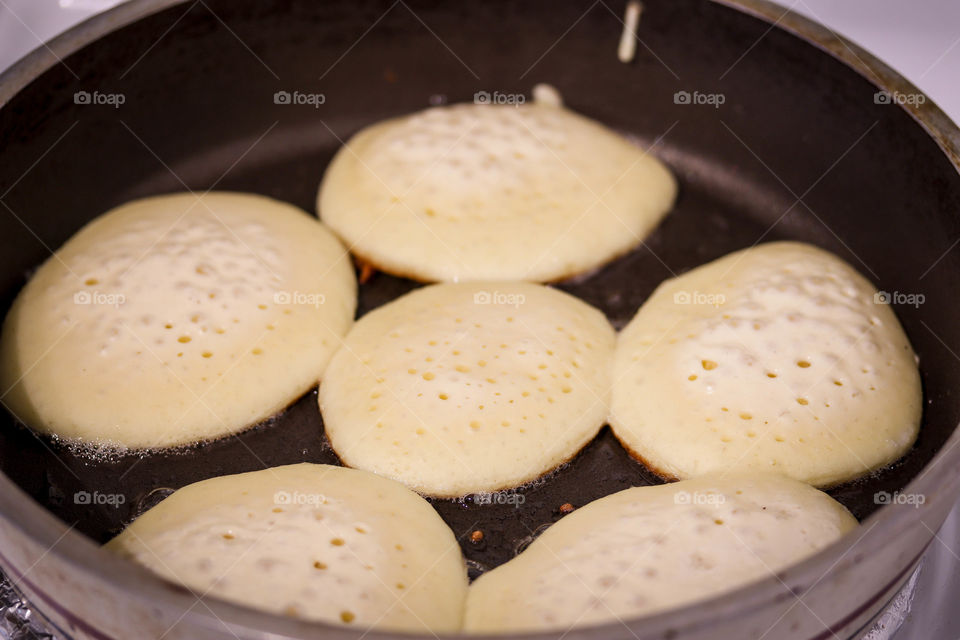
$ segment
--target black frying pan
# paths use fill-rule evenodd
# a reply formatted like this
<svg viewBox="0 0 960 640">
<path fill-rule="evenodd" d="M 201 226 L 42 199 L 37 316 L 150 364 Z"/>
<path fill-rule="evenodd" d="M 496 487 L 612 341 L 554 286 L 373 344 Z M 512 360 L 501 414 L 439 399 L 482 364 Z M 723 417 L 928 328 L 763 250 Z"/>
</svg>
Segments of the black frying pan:
<svg viewBox="0 0 960 640">
<path fill-rule="evenodd" d="M 615 59 L 624 3 L 520 1 L 474 3 L 209 0 L 180 3 L 142 0 L 121 11 L 149 15 L 83 48 L 38 76 L 7 74 L 0 111 L 0 289 L 7 307 L 31 270 L 90 218 L 131 198 L 179 190 L 229 189 L 267 194 L 313 211 L 316 188 L 324 168 L 343 141 L 367 123 L 427 107 L 433 101 L 468 102 L 478 90 L 525 94 L 536 81 L 556 85 L 570 108 L 637 137 L 672 167 L 682 184 L 676 208 L 643 246 L 586 278 L 556 285 L 602 309 L 617 327 L 624 325 L 661 280 L 760 241 L 793 238 L 819 245 L 844 258 L 885 291 L 923 294 L 924 305 L 895 307 L 921 361 L 926 406 L 919 441 L 903 460 L 867 478 L 830 491 L 861 520 L 878 510 L 875 493 L 902 491 L 941 450 L 960 419 L 960 403 L 952 397 L 960 377 L 960 361 L 950 350 L 960 343 L 958 284 L 960 253 L 947 251 L 960 235 L 960 177 L 948 154 L 908 111 L 874 96 L 893 80 L 864 64 L 858 71 L 769 22 L 716 3 L 691 0 L 647 0 L 635 61 L 625 65 Z M 338 463 L 325 439 L 314 390 L 270 422 L 231 437 L 173 453 L 112 455 L 90 458 L 0 417 L 0 469 L 34 500 L 96 542 L 104 542 L 169 490 L 211 476 L 303 461 Z M 663 481 L 629 457 L 607 428 L 574 460 L 523 491 L 523 506 L 433 500 L 436 509 L 455 531 L 474 574 L 507 561 L 565 511 L 621 489 Z M 420 285 L 379 273 L 360 289 L 360 315 Z M 326 95 L 323 106 L 275 104 L 275 92 L 296 90 Z M 77 90 L 125 95 L 121 107 L 75 104 Z M 76 504 L 80 491 L 121 494 L 127 499 L 120 505 Z M 676 92 L 724 94 L 722 106 L 677 103 Z M 752 9 L 779 16 L 782 10 L 750 2 Z M 821 47 L 838 46 L 821 31 Z M 485 534 L 480 544 L 469 539 L 477 528 Z M 881 596 L 893 583 L 873 585 Z"/>
</svg>

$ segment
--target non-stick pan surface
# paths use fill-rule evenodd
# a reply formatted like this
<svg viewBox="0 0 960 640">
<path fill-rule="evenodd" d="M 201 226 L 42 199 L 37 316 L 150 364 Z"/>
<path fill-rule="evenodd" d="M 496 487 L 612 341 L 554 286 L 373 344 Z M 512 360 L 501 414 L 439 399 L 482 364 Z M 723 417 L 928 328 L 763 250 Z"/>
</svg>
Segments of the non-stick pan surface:
<svg viewBox="0 0 960 640">
<path fill-rule="evenodd" d="M 765 22 L 718 4 L 692 0 L 647 0 L 636 59 L 628 65 L 616 61 L 623 3 L 526 0 L 448 4 L 428 0 L 345 2 L 207 0 L 175 5 L 116 31 L 53 66 L 0 109 L 0 238 L 0 286 L 6 307 L 34 268 L 90 218 L 130 198 L 186 189 L 229 189 L 266 194 L 314 211 L 316 188 L 325 167 L 342 142 L 366 124 L 438 103 L 470 101 L 477 91 L 526 94 L 537 81 L 556 85 L 570 107 L 635 137 L 671 166 L 682 184 L 676 208 L 643 246 L 587 277 L 556 285 L 602 309 L 619 329 L 663 279 L 761 241 L 789 238 L 814 243 L 849 261 L 883 291 L 910 294 L 924 304 L 895 306 L 919 357 L 926 403 L 919 441 L 902 461 L 863 480 L 830 491 L 860 519 L 879 508 L 876 493 L 901 491 L 936 454 L 960 420 L 960 361 L 950 348 L 960 344 L 959 251 L 949 251 L 960 234 L 960 177 L 937 143 L 899 106 L 877 98 L 876 79 L 859 76 L 826 53 Z M 241 434 L 179 452 L 89 456 L 27 431 L 4 414 L 0 428 L 0 468 L 35 500 L 100 543 L 167 491 L 207 477 L 302 461 L 338 463 L 324 436 L 314 390 L 275 418 Z M 455 532 L 475 572 L 506 562 L 546 525 L 560 519 L 565 502 L 577 507 L 620 489 L 662 481 L 628 456 L 607 428 L 576 458 L 535 485 L 518 489 L 524 503 L 482 505 L 471 499 L 432 502 Z M 419 285 L 379 273 L 360 289 L 360 315 Z M 324 94 L 323 105 L 276 104 L 277 91 Z M 77 91 L 124 95 L 123 105 L 76 104 Z M 81 504 L 80 492 L 122 495 L 122 504 Z M 687 103 L 677 93 L 723 96 L 722 105 Z M 468 539 L 476 528 L 485 534 L 479 545 Z"/>
</svg>

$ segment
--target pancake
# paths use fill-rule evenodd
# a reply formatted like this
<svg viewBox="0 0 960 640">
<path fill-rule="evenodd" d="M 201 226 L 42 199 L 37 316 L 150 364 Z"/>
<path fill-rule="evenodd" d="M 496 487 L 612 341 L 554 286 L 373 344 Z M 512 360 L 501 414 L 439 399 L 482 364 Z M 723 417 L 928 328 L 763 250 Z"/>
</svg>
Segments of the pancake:
<svg viewBox="0 0 960 640">
<path fill-rule="evenodd" d="M 347 465 L 383 474 L 427 495 L 451 497 L 515 487 L 533 480 L 569 459 L 597 434 L 608 412 L 609 369 L 615 340 L 614 331 L 600 311 L 561 291 L 530 283 L 482 283 L 439 284 L 419 289 L 369 313 L 358 321 L 331 362 L 318 395 L 327 435 L 335 451 Z"/>
<path fill-rule="evenodd" d="M 516 558 L 478 578 L 469 589 L 464 629 L 475 634 L 560 629 L 625 620 L 698 601 L 768 576 L 818 551 L 858 525 L 841 504 L 808 485 L 770 473 L 739 474 L 713 475 L 667 485 L 636 487 L 593 501 L 553 525 Z"/>
<path fill-rule="evenodd" d="M 298 464 L 202 481 L 182 488 L 138 518 L 105 548 L 130 558 L 171 581 L 185 585 L 198 596 L 208 594 L 259 609 L 306 619 L 339 622 L 353 626 L 439 633 L 459 630 L 468 583 L 465 566 L 454 534 L 425 500 L 398 484 L 365 472 L 324 465 Z"/>
<path fill-rule="evenodd" d="M 601 124 L 546 101 L 517 105 L 496 104 L 496 94 L 483 104 L 463 104 L 431 108 L 411 115 L 381 122 L 361 130 L 338 152 L 326 172 L 317 197 L 320 216 L 360 258 L 387 272 L 424 281 L 526 280 L 553 281 L 593 269 L 638 245 L 672 206 L 677 186 L 670 172 L 650 154 Z"/>
<path fill-rule="evenodd" d="M 129 448 L 152 448 L 187 444 L 233 433 L 273 415 L 315 385 L 352 322 L 356 304 L 356 284 L 350 260 L 341 244 L 324 226 L 298 208 L 265 197 L 233 193 L 212 193 L 204 195 L 178 194 L 135 200 L 110 211 L 85 226 L 39 268 L 18 296 L 5 321 L 0 346 L 0 378 L 4 404 L 29 427 L 72 441 Z"/>
<path fill-rule="evenodd" d="M 914 444 L 920 424 L 922 396 L 916 357 L 895 315 L 874 286 L 837 257 L 809 245 L 779 241 L 735 253 L 661 284 L 619 336 L 613 376 L 611 424 L 617 437 L 636 456 L 666 477 L 687 478 L 717 470 L 772 470 L 823 488 L 848 481 L 896 461 Z"/>
</svg>

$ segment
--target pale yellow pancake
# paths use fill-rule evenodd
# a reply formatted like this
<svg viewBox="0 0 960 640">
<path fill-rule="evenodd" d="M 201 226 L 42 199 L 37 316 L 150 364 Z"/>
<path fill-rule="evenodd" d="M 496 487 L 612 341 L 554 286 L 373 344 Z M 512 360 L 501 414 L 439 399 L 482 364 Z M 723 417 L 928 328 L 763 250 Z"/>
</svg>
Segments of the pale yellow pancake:
<svg viewBox="0 0 960 640">
<path fill-rule="evenodd" d="M 364 629 L 379 628 L 436 633 L 453 632 L 460 628 L 467 586 L 466 568 L 455 536 L 427 502 L 401 485 L 369 473 L 324 465 L 299 464 L 201 481 L 181 489 L 141 516 L 106 547 L 130 558 L 170 580 L 187 586 L 196 595 L 208 594 L 249 606 L 299 618 L 337 622 Z"/>
<path fill-rule="evenodd" d="M 201 196 L 176 194 L 133 201 L 108 212 L 84 227 L 38 269 L 16 300 L 5 321 L 0 346 L 0 384 L 4 404 L 29 427 L 69 440 L 121 447 L 148 448 L 187 444 L 233 433 L 276 413 L 316 384 L 353 319 L 356 302 L 356 284 L 350 259 L 342 245 L 319 221 L 291 205 L 260 196 L 232 193 L 212 193 Z"/>
<path fill-rule="evenodd" d="M 598 123 L 547 101 L 514 106 L 491 104 L 462 104 L 435 108 L 378 123 L 360 131 L 340 150 L 325 173 L 318 197 L 318 213 L 358 256 L 388 272 L 426 281 L 509 280 L 552 281 L 592 269 L 637 246 L 671 208 L 676 192 L 676 182 L 668 170 L 648 152 Z"/>
<path fill-rule="evenodd" d="M 320 388 L 319 400 L 326 431 L 334 450 L 347 465 L 383 474 L 427 495 L 450 497 L 514 487 L 535 479 L 574 456 L 600 430 L 608 410 L 609 370 L 615 339 L 613 330 L 601 312 L 572 296 L 544 286 L 528 283 L 463 283 L 435 285 L 419 289 L 369 313 L 358 321 L 331 362 Z"/>
<path fill-rule="evenodd" d="M 841 504 L 808 485 L 773 474 L 735 474 L 716 474 L 665 485 L 627 489 L 588 504 L 553 525 L 516 558 L 481 576 L 470 586 L 464 627 L 468 632 L 485 633 L 555 630 L 626 620 L 701 600 L 768 576 L 818 551 L 858 525 Z"/>
<path fill-rule="evenodd" d="M 829 486 L 861 476 L 900 458 L 914 443 L 920 424 L 922 397 L 916 356 L 895 315 L 872 284 L 839 258 L 809 245 L 779 241 L 735 253 L 661 284 L 619 336 L 613 374 L 611 424 L 618 438 L 637 456 L 666 476 L 686 478 L 717 470 L 773 470 L 817 486 Z"/>
</svg>

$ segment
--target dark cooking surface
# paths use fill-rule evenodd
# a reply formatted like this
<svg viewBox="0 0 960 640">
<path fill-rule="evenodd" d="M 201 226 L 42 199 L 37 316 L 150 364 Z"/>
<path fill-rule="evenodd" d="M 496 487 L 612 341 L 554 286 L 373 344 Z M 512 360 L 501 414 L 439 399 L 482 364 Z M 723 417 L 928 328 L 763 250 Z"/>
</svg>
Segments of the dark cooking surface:
<svg viewBox="0 0 960 640">
<path fill-rule="evenodd" d="M 61 517 L 100 541 L 106 541 L 141 509 L 154 504 L 165 488 L 173 488 L 208 477 L 303 461 L 340 464 L 325 438 L 314 389 L 279 416 L 247 432 L 178 453 L 149 455 L 103 456 L 76 455 L 67 448 L 19 428 L 0 431 L 0 450 L 21 452 L 6 460 L 4 470 Z M 519 489 L 524 504 L 474 504 L 474 500 L 431 500 L 437 510 L 456 533 L 467 558 L 488 569 L 507 561 L 547 525 L 562 517 L 561 505 L 581 506 L 593 500 L 628 487 L 663 482 L 630 457 L 607 428 L 571 462 L 538 483 Z M 653 255 L 652 250 L 669 264 L 690 267 L 750 243 L 764 229 L 687 186 L 676 209 L 644 247 L 616 261 L 590 277 L 561 287 L 603 309 L 617 328 L 624 325 L 657 284 L 669 274 Z M 860 518 L 874 510 L 873 493 L 884 489 L 891 492 L 902 487 L 926 459 L 922 449 L 914 450 L 903 462 L 873 478 L 839 488 L 832 493 Z M 361 289 L 360 314 L 415 288 L 418 284 L 379 273 Z M 124 495 L 122 505 L 77 505 L 74 495 L 82 491 Z M 470 542 L 470 533 L 478 528 L 485 534 L 481 543 Z"/>
<path fill-rule="evenodd" d="M 7 306 L 24 282 L 24 275 L 88 219 L 132 197 L 209 186 L 268 194 L 313 211 L 316 182 L 341 140 L 376 119 L 425 107 L 434 94 L 465 102 L 477 91 L 527 92 L 534 82 L 553 82 L 572 108 L 652 143 L 682 181 L 678 205 L 646 245 L 595 274 L 561 287 L 603 309 L 619 328 L 662 279 L 758 241 L 790 238 L 814 242 L 848 260 L 884 290 L 924 294 L 925 305 L 895 308 L 921 359 L 927 405 L 918 445 L 894 468 L 831 492 L 861 519 L 876 509 L 873 493 L 901 489 L 934 454 L 958 423 L 958 407 L 951 400 L 960 365 L 941 344 L 960 345 L 960 325 L 943 309 L 956 309 L 958 251 L 925 273 L 960 233 L 957 220 L 940 213 L 960 210 L 958 176 L 931 140 L 898 107 L 873 103 L 873 87 L 811 47 L 798 48 L 790 36 L 758 21 L 719 6 L 688 0 L 646 0 L 641 35 L 664 64 L 639 47 L 636 62 L 622 66 L 613 55 L 622 26 L 610 13 L 588 1 L 559 4 L 545 0 L 470 3 L 470 17 L 464 5 L 418 0 L 407 4 L 446 43 L 441 45 L 403 5 L 389 12 L 342 62 L 338 57 L 390 6 L 390 2 L 322 3 L 300 0 L 267 2 L 207 0 L 218 20 L 200 3 L 166 9 L 66 59 L 71 71 L 56 65 L 0 111 L 0 194 L 30 229 L 0 208 L 0 293 Z M 206 477 L 301 461 L 335 462 L 324 441 L 314 391 L 267 425 L 184 453 L 90 460 L 19 428 L 5 414 L 0 429 L 0 468 L 58 516 L 101 542 L 116 533 L 154 489 L 178 487 Z M 540 484 L 523 490 L 524 505 L 482 505 L 437 500 L 436 508 L 460 537 L 466 556 L 488 567 L 504 562 L 542 525 L 556 520 L 564 502 L 577 506 L 625 487 L 658 481 L 626 455 L 606 428 L 576 459 Z M 380 274 L 361 289 L 361 313 L 413 288 L 413 283 Z M 74 91 L 123 92 L 127 99 L 120 109 L 73 104 Z M 283 91 L 323 92 L 328 98 L 321 108 L 273 104 L 273 93 Z M 724 92 L 724 106 L 676 105 L 672 95 L 678 91 Z M 77 491 L 124 495 L 122 505 L 77 505 Z M 486 534 L 478 546 L 467 539 L 474 528 Z M 561 32 L 551 54 L 531 66 Z M 51 149 L 34 171 L 39 149 Z M 754 40 L 752 53 L 737 61 Z M 446 47 L 467 56 L 459 61 Z"/>
</svg>

